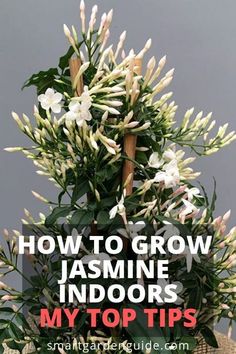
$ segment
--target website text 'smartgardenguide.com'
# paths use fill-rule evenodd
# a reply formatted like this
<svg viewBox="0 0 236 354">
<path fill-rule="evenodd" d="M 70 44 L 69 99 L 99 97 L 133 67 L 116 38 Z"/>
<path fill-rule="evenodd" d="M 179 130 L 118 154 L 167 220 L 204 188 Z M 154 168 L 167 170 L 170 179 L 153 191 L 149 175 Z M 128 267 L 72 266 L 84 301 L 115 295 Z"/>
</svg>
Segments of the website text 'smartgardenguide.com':
<svg viewBox="0 0 236 354">
<path fill-rule="evenodd" d="M 55 352 L 55 350 L 59 350 L 60 352 L 65 351 L 72 350 L 76 350 L 82 353 L 88 353 L 92 351 L 100 352 L 117 351 L 125 350 L 126 353 L 132 353 L 135 351 L 141 351 L 147 354 L 151 354 L 155 351 L 159 351 L 160 353 L 175 350 L 186 352 L 190 350 L 189 343 L 185 342 L 174 343 L 174 342 L 161 343 L 156 342 L 139 340 L 135 343 L 126 341 L 122 343 L 108 342 L 110 341 L 104 342 L 98 342 L 92 343 L 80 342 L 74 341 L 73 343 L 67 342 L 69 343 L 62 343 L 56 342 L 58 343 L 49 342 L 47 345 L 47 351 Z"/>
</svg>

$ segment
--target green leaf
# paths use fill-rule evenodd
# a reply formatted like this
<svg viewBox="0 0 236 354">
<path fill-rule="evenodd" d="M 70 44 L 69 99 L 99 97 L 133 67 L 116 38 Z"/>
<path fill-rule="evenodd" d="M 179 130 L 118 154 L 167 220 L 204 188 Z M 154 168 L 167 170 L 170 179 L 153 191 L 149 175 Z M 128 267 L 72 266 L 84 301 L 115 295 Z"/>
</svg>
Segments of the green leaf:
<svg viewBox="0 0 236 354">
<path fill-rule="evenodd" d="M 97 217 L 98 228 L 101 229 L 102 229 L 107 226 L 107 225 L 111 223 L 110 216 L 109 217 L 109 212 L 101 210 L 98 214 Z"/>
<path fill-rule="evenodd" d="M 110 207 L 115 205 L 116 204 L 116 200 L 115 195 L 113 196 L 101 199 L 100 203 L 99 204 L 101 207 L 102 208 Z"/>
<path fill-rule="evenodd" d="M 74 53 L 74 49 L 71 47 L 70 47 L 66 54 L 59 59 L 59 67 L 63 70 L 69 67 L 69 60 Z"/>
<path fill-rule="evenodd" d="M 24 329 L 28 329 L 29 330 L 31 329 L 28 322 L 27 321 L 22 313 L 19 312 L 16 317 L 16 323 Z"/>
<path fill-rule="evenodd" d="M 89 184 L 87 180 L 79 184 L 76 184 L 75 186 L 72 194 L 71 205 L 74 205 L 77 201 L 79 199 L 90 190 Z"/>
<path fill-rule="evenodd" d="M 4 343 L 2 342 L 6 339 L 8 339 L 12 337 L 9 335 L 9 331 L 7 323 L 4 328 L 1 329 L 0 334 L 0 343 Z"/>
<path fill-rule="evenodd" d="M 24 339 L 24 334 L 21 329 L 17 326 L 16 325 L 14 322 L 11 322 L 9 326 L 9 334 L 11 334 L 12 339 L 18 339 L 16 340 Z"/>
<path fill-rule="evenodd" d="M 136 161 L 141 164 L 146 165 L 148 161 L 147 154 L 145 152 L 139 151 L 136 153 Z"/>
<path fill-rule="evenodd" d="M 94 213 L 91 211 L 86 210 L 82 209 L 78 209 L 80 210 L 75 211 L 71 219 L 71 224 L 77 227 L 78 226 L 85 226 L 91 224 L 94 218 Z"/>
<path fill-rule="evenodd" d="M 45 71 L 41 71 L 38 73 L 31 76 L 24 84 L 22 88 L 23 89 L 27 87 L 34 86 L 36 86 L 38 94 L 43 93 L 45 92 L 47 88 L 52 87 L 53 87 L 55 82 L 54 83 L 55 78 L 59 75 L 57 68 L 50 68 L 49 70 Z"/>
<path fill-rule="evenodd" d="M 62 199 L 66 192 L 63 190 L 58 196 L 58 203 L 60 207 L 61 205 Z"/>
<path fill-rule="evenodd" d="M 54 208 L 51 214 L 46 218 L 45 222 L 45 226 L 47 226 L 47 227 L 52 225 L 61 217 L 65 217 L 69 215 L 72 210 L 72 208 L 70 207 L 57 207 L 55 208 Z"/>
<path fill-rule="evenodd" d="M 0 313 L 11 313 L 9 314 L 14 313 L 14 310 L 12 308 L 8 307 L 3 307 L 1 308 L 0 309 Z"/>
<path fill-rule="evenodd" d="M 22 344 L 15 342 L 17 341 L 11 340 L 13 341 L 8 341 L 7 343 L 7 347 L 10 349 L 19 351 L 21 354 L 23 350 L 26 345 L 27 344 Z"/>
<path fill-rule="evenodd" d="M 192 289 L 189 295 L 189 299 L 188 301 L 187 308 L 192 308 L 198 310 L 201 308 L 202 300 L 202 293 L 201 288 L 198 287 L 198 286 L 194 286 L 196 287 Z"/>
<path fill-rule="evenodd" d="M 143 311 L 143 309 L 141 306 L 131 305 L 133 306 L 128 306 L 135 309 L 137 316 L 137 317 L 134 321 L 130 323 L 126 330 L 132 338 L 134 342 L 138 343 L 143 342 L 145 346 L 145 344 L 150 342 L 150 341 L 154 343 L 159 343 L 161 349 L 162 348 L 161 352 L 163 354 L 170 354 L 170 351 L 164 350 L 165 345 L 166 341 L 164 337 L 163 333 L 159 327 L 155 325 L 155 328 L 148 328 L 147 325 L 147 318 Z M 159 354 L 160 352 L 161 351 L 156 350 L 152 349 L 152 354 Z"/>
<path fill-rule="evenodd" d="M 211 204 L 211 211 L 214 211 L 215 210 L 215 206 L 217 198 L 216 191 L 216 181 L 214 177 L 214 186 L 212 199 Z"/>
<path fill-rule="evenodd" d="M 205 340 L 207 344 L 211 346 L 211 347 L 218 348 L 218 344 L 214 333 L 213 332 L 208 326 L 204 326 L 201 330 L 202 331 L 200 331 Z"/>
</svg>

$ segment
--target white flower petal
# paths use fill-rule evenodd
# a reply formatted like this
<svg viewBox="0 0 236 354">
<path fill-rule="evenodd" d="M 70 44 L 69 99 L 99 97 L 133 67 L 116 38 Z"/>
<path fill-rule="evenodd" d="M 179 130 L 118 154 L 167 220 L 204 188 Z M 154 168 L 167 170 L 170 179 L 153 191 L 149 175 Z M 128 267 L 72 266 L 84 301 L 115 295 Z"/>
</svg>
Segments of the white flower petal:
<svg viewBox="0 0 236 354">
<path fill-rule="evenodd" d="M 53 97 L 53 101 L 56 103 L 62 102 L 61 101 L 63 97 L 64 96 L 60 93 L 56 92 Z"/>
<path fill-rule="evenodd" d="M 60 113 L 61 111 L 61 105 L 58 103 L 54 103 L 56 104 L 51 105 L 51 108 L 54 113 Z"/>
<path fill-rule="evenodd" d="M 46 101 L 43 100 L 41 103 L 42 108 L 45 110 L 49 110 L 50 108 L 50 103 Z"/>
<path fill-rule="evenodd" d="M 95 259 L 95 256 L 93 255 L 87 255 L 83 257 L 82 256 L 81 260 L 83 264 L 87 264 L 91 261 Z"/>
<path fill-rule="evenodd" d="M 109 213 L 110 219 L 113 219 L 116 215 L 118 210 L 118 206 L 114 206 L 110 211 Z"/>
<path fill-rule="evenodd" d="M 52 88 L 48 88 L 45 93 L 45 95 L 49 97 L 49 98 L 53 98 L 55 92 Z"/>
<path fill-rule="evenodd" d="M 80 103 L 75 101 L 71 101 L 69 105 L 69 110 L 75 113 L 77 113 L 80 109 Z"/>
<path fill-rule="evenodd" d="M 164 162 L 163 160 L 159 158 L 159 156 L 158 152 L 153 152 L 150 157 L 148 163 L 149 166 L 155 168 L 159 168 Z"/>
<path fill-rule="evenodd" d="M 181 282 L 177 281 L 172 283 L 177 286 L 175 290 L 176 294 L 178 294 L 182 292 L 183 288 L 183 284 Z"/>
<path fill-rule="evenodd" d="M 43 94 L 42 94 L 38 96 L 38 101 L 41 102 L 45 99 L 45 95 Z"/>
<path fill-rule="evenodd" d="M 111 260 L 111 258 L 107 253 L 101 252 L 103 253 L 100 253 L 98 257 L 100 261 L 101 260 L 102 261 L 107 260 Z"/>
</svg>

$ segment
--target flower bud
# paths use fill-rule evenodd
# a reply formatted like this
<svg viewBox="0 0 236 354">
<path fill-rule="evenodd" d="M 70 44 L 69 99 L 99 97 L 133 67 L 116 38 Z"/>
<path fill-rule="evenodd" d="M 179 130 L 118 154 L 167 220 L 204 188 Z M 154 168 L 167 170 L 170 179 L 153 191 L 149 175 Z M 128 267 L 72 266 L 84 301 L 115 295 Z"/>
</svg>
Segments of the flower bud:
<svg viewBox="0 0 236 354">
<path fill-rule="evenodd" d="M 6 290 L 10 288 L 4 283 L 0 281 L 0 290 Z"/>
<path fill-rule="evenodd" d="M 5 295 L 1 297 L 1 301 L 10 301 L 14 300 L 18 298 L 17 296 L 9 295 Z"/>
<path fill-rule="evenodd" d="M 16 122 L 21 130 L 24 130 L 24 126 L 18 115 L 14 112 L 12 112 L 12 116 L 13 118 Z"/>
<path fill-rule="evenodd" d="M 5 151 L 10 152 L 16 152 L 21 151 L 24 149 L 21 147 L 7 147 L 9 148 L 4 148 Z"/>
<path fill-rule="evenodd" d="M 231 210 L 227 210 L 229 211 L 225 213 L 223 217 L 223 222 L 226 223 L 227 223 L 229 219 L 231 214 Z"/>
<path fill-rule="evenodd" d="M 71 37 L 71 33 L 67 25 L 65 23 L 63 26 L 65 36 L 68 38 Z"/>
<path fill-rule="evenodd" d="M 80 15 L 82 26 L 82 32 L 84 35 L 86 31 L 85 24 L 85 4 L 84 0 L 81 0 L 80 7 Z"/>
<path fill-rule="evenodd" d="M 37 199 L 45 203 L 49 203 L 49 201 L 38 193 L 34 191 L 32 191 L 32 193 L 36 199 Z"/>
<path fill-rule="evenodd" d="M 9 242 L 10 239 L 8 230 L 6 229 L 3 230 L 3 235 L 6 241 Z"/>
</svg>

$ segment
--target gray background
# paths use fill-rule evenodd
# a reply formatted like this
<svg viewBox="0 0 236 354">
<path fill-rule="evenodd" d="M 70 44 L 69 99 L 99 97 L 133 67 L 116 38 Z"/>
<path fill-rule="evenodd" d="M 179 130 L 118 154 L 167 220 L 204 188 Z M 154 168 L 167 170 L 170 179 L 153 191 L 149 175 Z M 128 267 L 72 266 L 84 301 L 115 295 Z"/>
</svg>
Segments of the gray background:
<svg viewBox="0 0 236 354">
<path fill-rule="evenodd" d="M 112 39 L 117 40 L 119 35 L 124 29 L 128 29 L 127 48 L 133 47 L 137 52 L 150 36 L 154 41 L 150 54 L 159 57 L 168 54 L 168 69 L 175 67 L 175 77 L 171 89 L 179 106 L 178 117 L 182 117 L 184 111 L 193 106 L 199 111 L 203 109 L 206 113 L 212 110 L 219 125 L 229 122 L 231 130 L 236 130 L 235 94 L 236 70 L 236 24 L 235 17 L 236 5 L 235 0 L 177 0 L 131 0 L 127 1 L 103 0 L 97 2 L 102 13 L 113 7 L 115 11 Z M 57 65 L 58 57 L 66 51 L 67 44 L 62 27 L 63 23 L 76 25 L 79 21 L 79 1 L 75 0 L 23 0 L 1 0 L 0 9 L 0 167 L 1 174 L 0 193 L 0 227 L 16 228 L 20 229 L 20 220 L 23 215 L 23 207 L 28 208 L 35 216 L 40 211 L 44 211 L 45 207 L 36 201 L 31 194 L 32 189 L 53 197 L 56 191 L 53 185 L 49 184 L 45 178 L 36 175 L 32 163 L 19 154 L 8 154 L 2 151 L 5 146 L 27 145 L 28 141 L 21 135 L 10 115 L 11 110 L 21 113 L 31 114 L 36 98 L 34 89 L 28 89 L 23 92 L 20 91 L 21 84 L 32 74 L 42 69 Z M 213 156 L 194 163 L 194 169 L 202 171 L 201 181 L 207 188 L 209 192 L 212 190 L 213 176 L 217 178 L 218 201 L 217 214 L 232 209 L 231 225 L 235 224 L 236 212 L 235 202 L 236 198 L 235 179 L 236 166 L 235 161 L 236 143 Z M 96 1 L 86 0 L 87 7 L 91 8 Z M 223 323 L 220 328 L 225 331 L 227 326 Z"/>
</svg>

